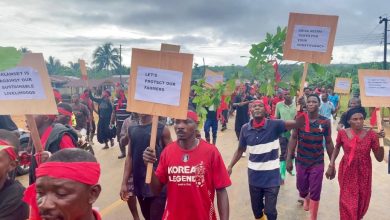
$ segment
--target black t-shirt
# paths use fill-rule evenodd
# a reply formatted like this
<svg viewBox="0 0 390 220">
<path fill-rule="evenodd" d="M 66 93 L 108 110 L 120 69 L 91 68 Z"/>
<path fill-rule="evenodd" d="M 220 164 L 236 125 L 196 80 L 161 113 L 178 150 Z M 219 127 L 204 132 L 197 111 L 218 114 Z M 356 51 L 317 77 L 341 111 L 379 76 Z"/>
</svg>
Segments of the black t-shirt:
<svg viewBox="0 0 390 220">
<path fill-rule="evenodd" d="M 11 180 L 7 179 L 4 184 L 3 188 L 0 191 L 0 219 L 3 220 L 27 219 L 29 215 L 29 208 L 27 204 L 22 201 L 23 195 L 25 189 L 19 181 Z"/>
<path fill-rule="evenodd" d="M 154 196 L 150 189 L 145 183 L 146 171 L 146 167 L 143 160 L 143 153 L 150 144 L 151 126 L 153 125 L 149 124 L 147 125 L 140 125 L 130 126 L 128 129 L 128 134 L 130 139 L 131 147 L 133 180 L 134 184 L 134 192 L 136 196 L 149 197 Z M 162 136 L 164 125 L 162 124 L 158 124 L 156 142 L 156 147 L 155 145 L 157 159 L 159 159 L 163 149 L 162 144 Z M 158 168 L 157 167 L 158 161 L 154 164 L 154 169 Z"/>
</svg>

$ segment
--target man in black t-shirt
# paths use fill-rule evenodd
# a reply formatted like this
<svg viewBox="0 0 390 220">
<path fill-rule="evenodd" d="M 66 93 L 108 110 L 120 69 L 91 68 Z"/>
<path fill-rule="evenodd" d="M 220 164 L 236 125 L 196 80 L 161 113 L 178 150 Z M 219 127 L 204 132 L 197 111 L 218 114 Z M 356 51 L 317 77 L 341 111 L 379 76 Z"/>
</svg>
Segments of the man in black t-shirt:
<svg viewBox="0 0 390 220">
<path fill-rule="evenodd" d="M 128 130 L 128 137 L 129 141 L 128 154 L 126 158 L 122 183 L 120 194 L 123 200 L 128 200 L 128 189 L 127 185 L 131 172 L 133 175 L 134 189 L 134 193 L 136 196 L 140 205 L 141 211 L 145 219 L 148 220 L 161 219 L 164 211 L 166 199 L 164 195 L 154 196 L 149 187 L 145 182 L 146 172 L 146 166 L 143 160 L 143 153 L 150 144 L 150 140 L 152 123 L 152 115 L 147 115 L 139 114 L 139 125 L 130 126 Z M 164 147 L 172 141 L 169 129 L 162 124 L 158 124 L 157 130 L 156 145 L 155 147 L 158 159 Z M 158 161 L 156 161 L 154 170 L 158 164 Z"/>
</svg>

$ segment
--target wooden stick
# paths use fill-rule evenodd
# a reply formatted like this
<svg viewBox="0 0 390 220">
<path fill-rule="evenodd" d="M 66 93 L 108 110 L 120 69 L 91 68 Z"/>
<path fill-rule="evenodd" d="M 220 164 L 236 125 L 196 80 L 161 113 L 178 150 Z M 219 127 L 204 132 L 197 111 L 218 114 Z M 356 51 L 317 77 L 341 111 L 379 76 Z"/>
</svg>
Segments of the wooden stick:
<svg viewBox="0 0 390 220">
<path fill-rule="evenodd" d="M 25 115 L 28 127 L 30 131 L 30 138 L 32 139 L 36 152 L 36 153 L 44 151 L 43 150 L 43 148 L 41 142 L 39 133 L 33 115 Z"/>
<path fill-rule="evenodd" d="M 309 63 L 307 62 L 304 63 L 304 68 L 301 80 L 299 94 L 298 93 L 298 98 L 302 96 L 303 96 L 304 86 L 306 80 L 308 69 L 308 67 Z M 299 103 L 298 102 L 297 108 L 298 112 L 301 108 L 301 107 Z"/>
<path fill-rule="evenodd" d="M 376 111 L 377 121 L 377 125 L 378 131 L 381 131 L 383 129 L 382 124 L 381 109 L 380 107 L 378 111 Z M 383 138 L 379 138 L 379 142 L 380 146 L 384 146 L 384 140 Z"/>
<path fill-rule="evenodd" d="M 150 141 L 150 145 L 149 145 L 154 151 L 155 149 L 157 133 L 158 122 L 159 116 L 157 116 L 153 115 L 152 121 L 151 136 Z M 151 182 L 151 180 L 153 169 L 153 163 L 148 163 L 147 168 L 145 183 L 148 184 L 152 183 Z"/>
</svg>

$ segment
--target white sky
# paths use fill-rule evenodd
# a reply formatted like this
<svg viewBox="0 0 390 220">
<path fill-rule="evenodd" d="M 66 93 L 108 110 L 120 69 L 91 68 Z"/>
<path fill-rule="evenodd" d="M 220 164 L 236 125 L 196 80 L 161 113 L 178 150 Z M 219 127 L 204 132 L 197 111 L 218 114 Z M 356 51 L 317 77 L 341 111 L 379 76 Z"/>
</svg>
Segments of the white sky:
<svg viewBox="0 0 390 220">
<path fill-rule="evenodd" d="M 267 1 L 261 0 L 256 1 L 250 0 L 231 1 L 227 0 L 203 0 L 191 1 L 175 0 L 153 1 L 149 0 L 139 1 L 120 0 L 116 1 L 93 0 L 81 1 L 70 0 L 64 1 L 32 0 L 1 0 L 0 5 L 0 46 L 26 47 L 35 52 L 42 52 L 46 59 L 50 55 L 60 59 L 62 63 L 66 65 L 69 61 L 76 62 L 80 57 L 91 63 L 93 50 L 106 42 L 112 42 L 116 48 L 122 43 L 123 49 L 122 56 L 124 65 L 130 66 L 131 57 L 131 48 L 159 49 L 162 42 L 182 45 L 182 52 L 194 53 L 194 63 L 203 64 L 202 57 L 208 65 L 245 65 L 248 59 L 240 56 L 249 56 L 250 45 L 264 40 L 266 32 L 275 33 L 277 26 L 287 26 L 289 12 L 300 12 L 304 13 L 338 15 L 339 19 L 338 27 L 333 55 L 333 63 L 357 63 L 383 60 L 383 33 L 384 25 L 379 23 L 378 17 L 390 15 L 390 0 L 367 1 L 363 0 L 346 0 L 342 1 L 330 0 L 311 1 L 307 0 L 296 1 L 288 0 Z"/>
</svg>

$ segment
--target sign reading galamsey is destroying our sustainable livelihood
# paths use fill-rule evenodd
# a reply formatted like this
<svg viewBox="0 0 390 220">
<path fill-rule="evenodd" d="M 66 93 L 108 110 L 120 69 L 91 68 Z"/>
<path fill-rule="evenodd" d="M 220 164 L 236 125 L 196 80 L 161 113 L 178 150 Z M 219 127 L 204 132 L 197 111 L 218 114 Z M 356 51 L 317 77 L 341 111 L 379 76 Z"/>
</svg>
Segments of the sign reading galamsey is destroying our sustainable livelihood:
<svg viewBox="0 0 390 220">
<path fill-rule="evenodd" d="M 41 77 L 37 71 L 30 67 L 16 67 L 14 68 L 0 72 L 0 100 L 21 100 L 42 99 L 46 99 L 45 93 L 43 89 Z"/>
<path fill-rule="evenodd" d="M 135 93 L 135 100 L 145 101 L 162 104 L 177 106 L 179 106 L 180 102 L 180 97 L 183 74 L 182 72 L 162 69 L 157 68 L 153 68 L 138 66 L 137 77 L 137 81 Z"/>
</svg>

